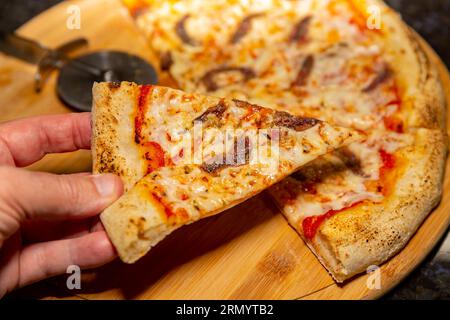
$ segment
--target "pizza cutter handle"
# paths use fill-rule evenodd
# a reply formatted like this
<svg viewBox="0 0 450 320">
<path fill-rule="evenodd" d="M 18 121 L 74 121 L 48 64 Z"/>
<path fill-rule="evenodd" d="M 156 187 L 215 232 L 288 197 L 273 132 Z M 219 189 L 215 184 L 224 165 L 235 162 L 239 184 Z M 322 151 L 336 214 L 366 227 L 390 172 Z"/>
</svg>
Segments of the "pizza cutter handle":
<svg viewBox="0 0 450 320">
<path fill-rule="evenodd" d="M 35 77 L 34 88 L 36 92 L 40 92 L 49 76 L 53 70 L 61 68 L 69 59 L 68 54 L 73 51 L 88 45 L 87 39 L 83 38 L 77 38 L 61 45 L 53 50 L 48 50 L 46 54 L 38 63 L 38 68 Z M 95 69 L 90 67 L 89 71 L 94 72 L 90 69 Z M 95 72 L 99 72 L 97 69 Z"/>
</svg>

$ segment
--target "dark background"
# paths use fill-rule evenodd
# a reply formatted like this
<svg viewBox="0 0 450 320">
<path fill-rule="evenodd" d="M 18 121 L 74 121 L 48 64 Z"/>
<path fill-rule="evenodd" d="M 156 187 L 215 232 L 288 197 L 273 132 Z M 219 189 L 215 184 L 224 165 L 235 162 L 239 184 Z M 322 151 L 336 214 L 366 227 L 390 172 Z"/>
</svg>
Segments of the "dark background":
<svg viewBox="0 0 450 320">
<path fill-rule="evenodd" d="M 403 19 L 426 39 L 450 68 L 450 0 L 387 0 L 385 1 L 402 14 Z M 440 244 L 433 251 L 422 265 L 401 284 L 384 298 L 390 299 L 450 299 L 450 261 L 437 261 L 435 258 L 442 244 Z M 13 31 L 34 16 L 48 8 L 60 2 L 62 0 L 0 0 L 0 30 L 7 31 Z"/>
</svg>

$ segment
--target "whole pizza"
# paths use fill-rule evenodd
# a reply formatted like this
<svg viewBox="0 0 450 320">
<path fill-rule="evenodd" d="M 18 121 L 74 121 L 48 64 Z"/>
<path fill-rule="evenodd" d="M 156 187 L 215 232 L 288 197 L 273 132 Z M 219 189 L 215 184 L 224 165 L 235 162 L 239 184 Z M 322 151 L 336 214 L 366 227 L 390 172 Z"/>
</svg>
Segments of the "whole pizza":
<svg viewBox="0 0 450 320">
<path fill-rule="evenodd" d="M 338 127 L 346 127 L 362 134 L 363 138 L 319 157 L 269 189 L 270 194 L 291 225 L 300 235 L 337 282 L 341 282 L 373 265 L 381 264 L 402 249 L 431 210 L 438 204 L 442 191 L 442 182 L 447 146 L 444 94 L 437 73 L 416 36 L 394 11 L 378 0 L 169 0 L 126 0 L 126 4 L 139 27 L 147 38 L 151 49 L 157 55 L 160 72 L 170 85 L 185 91 L 260 105 L 299 117 L 317 119 Z"/>
</svg>

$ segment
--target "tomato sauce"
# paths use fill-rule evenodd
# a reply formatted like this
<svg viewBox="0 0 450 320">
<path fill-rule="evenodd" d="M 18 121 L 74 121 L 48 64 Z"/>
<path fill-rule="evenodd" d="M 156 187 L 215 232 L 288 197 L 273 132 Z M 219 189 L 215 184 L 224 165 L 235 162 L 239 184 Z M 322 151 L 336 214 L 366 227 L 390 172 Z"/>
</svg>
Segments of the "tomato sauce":
<svg viewBox="0 0 450 320">
<path fill-rule="evenodd" d="M 148 106 L 148 97 L 152 89 L 152 85 L 143 85 L 140 87 L 140 91 L 138 99 L 137 112 L 134 122 L 135 124 L 135 142 L 141 146 L 144 158 L 147 160 L 147 167 L 146 174 L 150 173 L 156 169 L 165 166 L 165 155 L 164 151 L 161 146 L 157 143 L 152 141 L 145 141 L 143 134 L 143 126 L 145 122 L 145 118 Z"/>
<path fill-rule="evenodd" d="M 165 164 L 165 154 L 162 148 L 158 143 L 151 141 L 152 142 L 147 142 L 143 143 L 145 160 L 146 158 L 147 162 L 147 174 L 153 171 L 158 168 L 163 167 Z"/>
<path fill-rule="evenodd" d="M 149 94 L 152 87 L 151 85 L 144 85 L 140 87 L 140 91 L 138 99 L 137 113 L 135 117 L 135 142 L 139 144 L 140 143 L 141 143 L 143 139 L 142 134 L 142 128 L 145 121 L 145 116 L 147 108 L 147 98 Z"/>
<path fill-rule="evenodd" d="M 163 206 L 166 217 L 170 222 L 185 221 L 189 218 L 189 216 L 185 208 L 178 208 L 174 211 L 171 207 L 170 205 L 164 203 L 163 199 L 158 195 L 156 193 L 152 192 L 151 194 L 154 198 L 157 201 Z"/>
<path fill-rule="evenodd" d="M 306 217 L 302 222 L 302 224 L 304 235 L 308 240 L 312 240 L 312 239 L 315 235 L 320 225 L 327 219 L 335 215 L 336 214 L 356 206 L 362 203 L 364 201 L 358 201 L 347 207 L 343 208 L 339 210 L 331 210 L 322 215 Z"/>
<path fill-rule="evenodd" d="M 398 133 L 402 133 L 404 132 L 403 121 L 394 116 L 387 116 L 383 118 L 384 124 L 386 128 L 387 129 Z"/>
</svg>

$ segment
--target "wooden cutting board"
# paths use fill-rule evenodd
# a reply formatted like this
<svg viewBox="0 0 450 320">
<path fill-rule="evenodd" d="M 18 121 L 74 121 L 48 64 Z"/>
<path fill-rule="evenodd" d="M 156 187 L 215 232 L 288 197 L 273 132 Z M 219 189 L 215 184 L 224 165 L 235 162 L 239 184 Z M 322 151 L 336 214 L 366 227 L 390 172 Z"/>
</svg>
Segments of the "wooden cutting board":
<svg viewBox="0 0 450 320">
<path fill-rule="evenodd" d="M 444 197 L 439 207 L 433 211 L 403 251 L 381 267 L 381 289 L 370 290 L 366 284 L 369 275 L 361 275 L 342 285 L 337 285 L 272 203 L 267 195 L 263 194 L 221 214 L 180 229 L 167 238 L 135 265 L 125 265 L 118 260 L 97 270 L 83 272 L 82 289 L 75 292 L 66 290 L 64 276 L 45 284 L 47 290 L 37 293 L 39 297 L 49 298 L 57 296 L 62 298 L 109 299 L 284 299 L 365 299 L 379 297 L 400 282 L 422 261 L 445 232 L 450 221 L 450 171 L 447 169 Z M 153 59 L 142 36 L 137 31 L 127 12 L 117 0 L 79 0 L 61 3 L 30 21 L 18 31 L 22 35 L 36 39 L 52 47 L 79 36 L 86 36 L 90 41 L 89 50 L 108 49 L 117 49 L 137 54 L 149 61 Z M 60 102 L 55 93 L 55 74 L 50 80 L 41 94 L 33 93 L 33 79 L 34 67 L 0 54 L 0 121 L 33 115 L 72 112 Z M 58 155 L 50 155 L 34 165 L 30 169 L 61 173 L 87 171 L 92 167 L 88 150 Z M 68 5 L 77 5 L 81 10 L 81 30 L 69 30 L 66 26 Z M 435 53 L 429 50 L 430 58 L 439 68 L 449 102 L 450 98 L 450 78 L 447 70 Z"/>
</svg>

